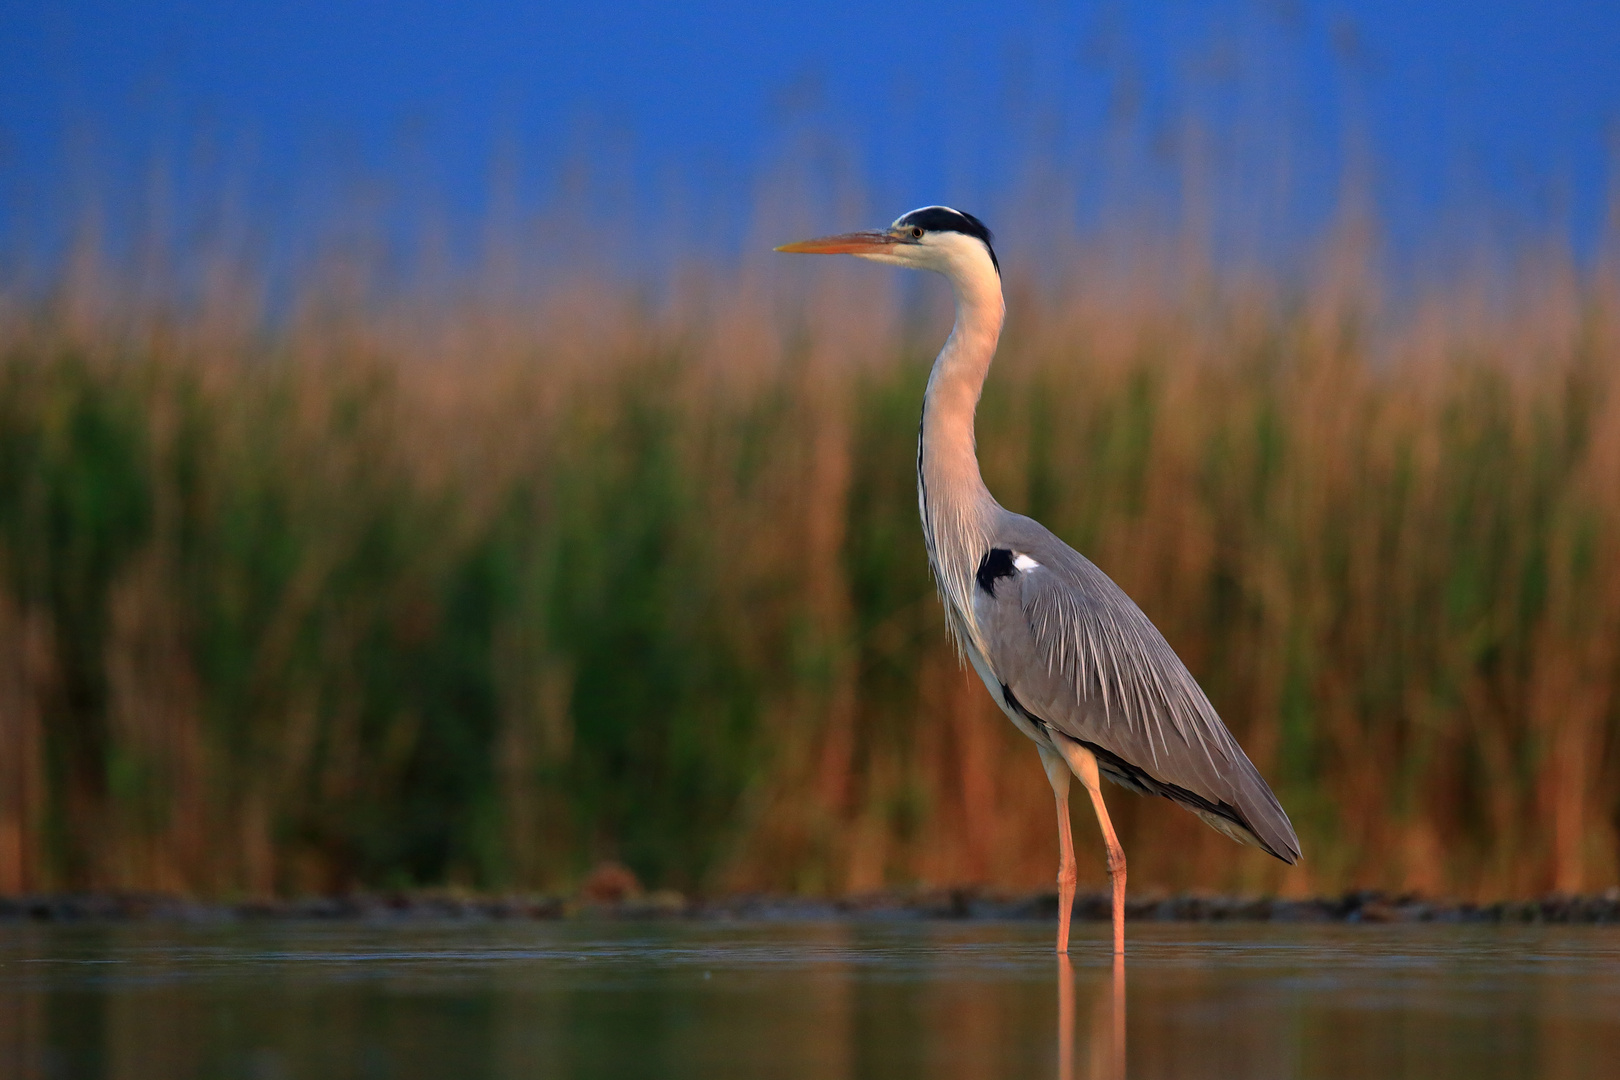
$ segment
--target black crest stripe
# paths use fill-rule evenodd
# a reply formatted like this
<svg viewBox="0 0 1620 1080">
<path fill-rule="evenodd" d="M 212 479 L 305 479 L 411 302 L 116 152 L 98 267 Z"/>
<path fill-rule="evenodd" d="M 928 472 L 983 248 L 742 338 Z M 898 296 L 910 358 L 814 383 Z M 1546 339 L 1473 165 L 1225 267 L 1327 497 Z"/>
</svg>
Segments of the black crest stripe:
<svg viewBox="0 0 1620 1080">
<path fill-rule="evenodd" d="M 993 249 L 993 235 L 984 223 L 972 215 L 948 207 L 932 206 L 915 210 L 905 215 L 896 222 L 896 227 L 903 229 L 916 226 L 931 232 L 955 232 L 976 238 L 984 244 L 999 275 L 999 262 Z"/>
</svg>

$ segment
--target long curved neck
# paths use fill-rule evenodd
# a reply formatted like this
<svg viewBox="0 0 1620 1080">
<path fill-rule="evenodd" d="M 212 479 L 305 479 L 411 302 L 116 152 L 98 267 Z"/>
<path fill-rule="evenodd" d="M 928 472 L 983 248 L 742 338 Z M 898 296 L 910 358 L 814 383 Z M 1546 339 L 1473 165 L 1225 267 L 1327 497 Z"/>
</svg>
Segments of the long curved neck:
<svg viewBox="0 0 1620 1080">
<path fill-rule="evenodd" d="M 919 436 L 918 465 L 919 506 L 930 564 L 944 603 L 951 634 L 971 656 L 984 653 L 973 614 L 972 586 L 977 565 L 987 551 L 998 506 L 983 483 L 976 456 L 974 426 L 976 406 L 998 342 L 1005 313 L 999 278 L 986 256 L 981 272 L 972 267 L 950 275 L 956 299 L 956 323 L 933 367 L 927 387 Z"/>
<path fill-rule="evenodd" d="M 985 261 L 984 272 L 950 275 L 956 302 L 956 320 L 952 332 L 936 360 L 927 385 L 920 435 L 919 481 L 926 489 L 925 519 L 944 513 L 962 513 L 969 502 L 992 501 L 982 479 L 976 455 L 974 419 L 983 384 L 998 344 L 1005 311 L 999 278 Z"/>
</svg>

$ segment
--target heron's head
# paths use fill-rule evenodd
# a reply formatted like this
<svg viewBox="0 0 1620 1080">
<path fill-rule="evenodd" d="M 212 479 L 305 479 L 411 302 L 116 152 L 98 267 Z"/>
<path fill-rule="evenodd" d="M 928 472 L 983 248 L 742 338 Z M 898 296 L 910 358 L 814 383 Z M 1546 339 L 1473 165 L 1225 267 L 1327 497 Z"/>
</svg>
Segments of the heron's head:
<svg viewBox="0 0 1620 1080">
<path fill-rule="evenodd" d="M 999 265 L 992 247 L 992 234 L 983 223 L 971 215 L 944 206 L 932 206 L 910 211 L 884 230 L 840 234 L 783 245 L 775 250 L 789 253 L 848 254 L 878 262 L 918 269 L 933 270 L 954 278 L 966 277 L 992 269 L 999 278 Z"/>
</svg>

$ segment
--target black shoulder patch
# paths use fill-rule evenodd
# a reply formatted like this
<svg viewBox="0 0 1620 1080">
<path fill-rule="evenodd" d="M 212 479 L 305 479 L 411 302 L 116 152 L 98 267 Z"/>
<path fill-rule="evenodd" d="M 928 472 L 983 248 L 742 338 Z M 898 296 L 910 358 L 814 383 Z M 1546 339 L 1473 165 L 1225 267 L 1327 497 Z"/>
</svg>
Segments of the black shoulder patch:
<svg viewBox="0 0 1620 1080">
<path fill-rule="evenodd" d="M 972 215 L 945 206 L 930 206 L 909 212 L 896 222 L 895 226 L 902 229 L 916 226 L 931 232 L 956 232 L 976 238 L 985 245 L 996 271 L 1000 274 L 999 262 L 993 248 L 993 235 L 984 223 Z"/>
<path fill-rule="evenodd" d="M 979 587 L 991 597 L 995 596 L 995 583 L 997 579 L 1014 576 L 1016 572 L 1013 565 L 1013 555 L 1009 549 L 999 548 L 992 548 L 983 556 L 976 572 L 976 579 Z"/>
</svg>

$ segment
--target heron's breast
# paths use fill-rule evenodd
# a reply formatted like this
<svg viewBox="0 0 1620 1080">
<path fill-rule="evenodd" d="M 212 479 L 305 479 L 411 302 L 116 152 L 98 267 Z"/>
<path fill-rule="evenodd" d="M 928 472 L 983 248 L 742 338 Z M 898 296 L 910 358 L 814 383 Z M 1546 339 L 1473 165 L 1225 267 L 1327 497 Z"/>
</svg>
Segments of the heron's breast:
<svg viewBox="0 0 1620 1080">
<path fill-rule="evenodd" d="M 1048 745 L 1050 741 L 1046 733 L 1015 707 L 1009 699 L 1005 687 L 981 651 L 970 640 L 965 643 L 965 651 L 975 671 L 981 679 L 994 703 L 1023 734 L 1040 745 Z"/>
</svg>

